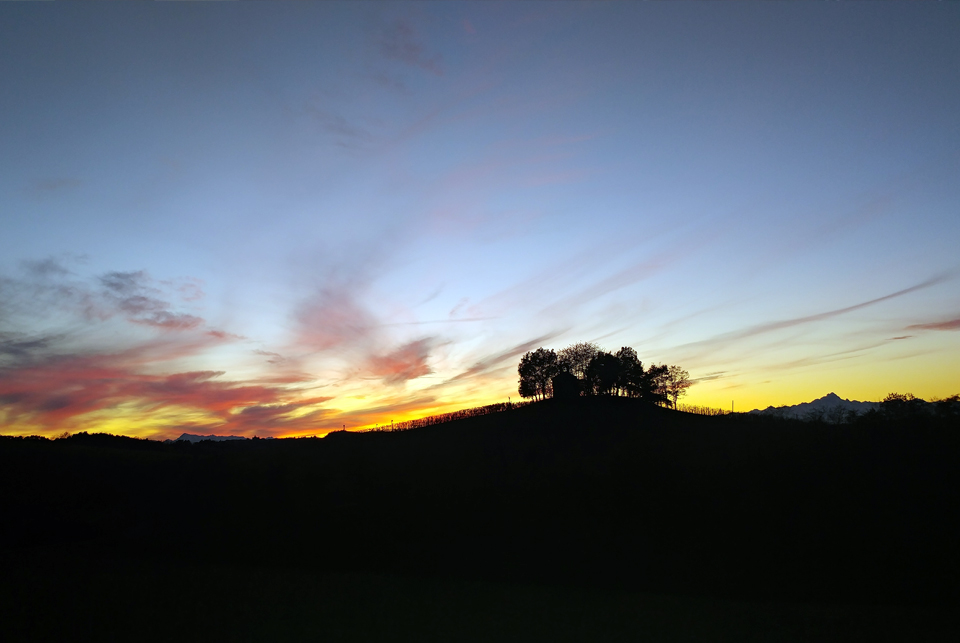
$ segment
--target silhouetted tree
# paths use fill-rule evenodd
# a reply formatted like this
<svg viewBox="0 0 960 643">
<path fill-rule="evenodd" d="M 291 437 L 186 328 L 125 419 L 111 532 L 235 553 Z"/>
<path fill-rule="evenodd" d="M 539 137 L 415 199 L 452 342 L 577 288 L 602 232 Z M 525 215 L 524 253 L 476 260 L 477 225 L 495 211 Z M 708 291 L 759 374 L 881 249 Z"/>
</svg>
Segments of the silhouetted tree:
<svg viewBox="0 0 960 643">
<path fill-rule="evenodd" d="M 633 397 L 643 397 L 645 375 L 642 363 L 638 358 L 636 351 L 630 347 L 622 347 L 615 355 L 619 363 L 619 368 L 616 386 L 617 394 Z"/>
<path fill-rule="evenodd" d="M 617 385 L 617 381 L 620 374 L 620 362 L 617 357 L 609 353 L 600 351 L 592 358 L 588 365 L 585 378 L 586 384 L 585 389 L 596 395 L 606 395 L 611 393 Z"/>
<path fill-rule="evenodd" d="M 954 395 L 949 397 L 941 399 L 934 399 L 935 410 L 937 417 L 946 418 L 955 417 L 960 415 L 960 395 Z"/>
<path fill-rule="evenodd" d="M 645 375 L 645 398 L 658 405 L 665 406 L 669 404 L 669 374 L 667 365 L 659 365 L 653 364 L 647 371 Z"/>
<path fill-rule="evenodd" d="M 603 351 L 595 344 L 581 341 L 556 352 L 542 348 L 524 355 L 518 369 L 520 375 L 519 390 L 521 396 L 542 399 L 555 395 L 553 380 L 558 374 L 568 375 L 564 382 L 566 397 L 582 394 L 595 395 L 623 395 L 646 400 L 659 405 L 677 407 L 679 399 L 692 384 L 686 371 L 677 366 L 653 365 L 646 370 L 632 347 L 622 347 L 614 354 Z"/>
<path fill-rule="evenodd" d="M 557 354 L 552 350 L 545 349 L 541 347 L 534 351 L 526 353 L 521 359 L 518 369 L 519 377 L 519 394 L 523 397 L 533 397 L 539 399 L 544 399 L 552 394 L 551 380 L 559 372 Z"/>
<path fill-rule="evenodd" d="M 558 366 L 561 371 L 571 373 L 583 381 L 586 377 L 587 369 L 591 361 L 601 350 L 596 344 L 584 342 L 580 342 L 571 345 L 559 351 L 558 356 Z"/>
<path fill-rule="evenodd" d="M 923 399 L 917 398 L 909 393 L 905 394 L 891 393 L 884 398 L 880 404 L 880 410 L 883 415 L 892 420 L 901 420 L 919 417 L 925 415 L 927 403 Z"/>
<path fill-rule="evenodd" d="M 678 366 L 672 365 L 667 368 L 666 385 L 666 391 L 668 395 L 672 400 L 672 405 L 675 410 L 677 408 L 678 398 L 686 394 L 686 389 L 694 384 L 690 381 L 688 372 Z"/>
</svg>

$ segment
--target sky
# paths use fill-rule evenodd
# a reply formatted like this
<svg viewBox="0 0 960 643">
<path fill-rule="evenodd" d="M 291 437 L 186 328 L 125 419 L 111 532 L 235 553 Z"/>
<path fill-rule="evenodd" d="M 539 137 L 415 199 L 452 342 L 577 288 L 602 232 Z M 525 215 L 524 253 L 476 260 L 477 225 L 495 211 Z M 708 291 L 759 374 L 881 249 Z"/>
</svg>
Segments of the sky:
<svg viewBox="0 0 960 643">
<path fill-rule="evenodd" d="M 834 391 L 844 399 L 879 400 L 892 391 L 933 398 L 960 393 L 960 5 L 953 3 L 799 3 L 327 2 L 311 3 L 2 4 L 0 23 L 0 433 L 48 435 L 96 430 L 159 439 L 190 433 L 274 436 L 320 435 L 518 398 L 517 365 L 524 352 L 590 340 L 611 351 L 632 345 L 644 363 L 678 364 L 696 381 L 683 402 L 740 411 L 808 401 Z"/>
</svg>

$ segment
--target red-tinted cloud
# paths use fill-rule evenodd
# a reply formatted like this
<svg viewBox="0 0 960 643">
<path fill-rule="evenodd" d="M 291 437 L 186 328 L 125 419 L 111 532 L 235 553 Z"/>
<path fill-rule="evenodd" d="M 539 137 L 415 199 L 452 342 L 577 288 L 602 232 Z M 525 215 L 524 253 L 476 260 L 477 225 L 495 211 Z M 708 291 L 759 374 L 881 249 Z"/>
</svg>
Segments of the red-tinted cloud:
<svg viewBox="0 0 960 643">
<path fill-rule="evenodd" d="M 434 340 L 430 338 L 421 338 L 392 349 L 385 348 L 393 344 L 386 329 L 398 325 L 408 325 L 404 322 L 384 324 L 364 306 L 360 304 L 353 289 L 332 287 L 324 290 L 304 304 L 297 314 L 298 332 L 295 349 L 305 349 L 317 351 L 333 351 L 349 354 L 356 364 L 362 365 L 363 370 L 389 383 L 399 383 L 429 374 L 431 370 L 427 363 Z"/>
<path fill-rule="evenodd" d="M 77 355 L 52 358 L 42 362 L 0 372 L 0 401 L 7 413 L 8 423 L 27 419 L 52 428 L 67 423 L 84 414 L 115 407 L 123 403 L 133 403 L 146 410 L 175 405 L 204 410 L 226 421 L 231 411 L 239 407 L 281 402 L 288 395 L 282 387 L 219 381 L 222 372 L 204 371 L 158 375 L 142 373 L 131 364 L 131 353 L 115 355 Z"/>
<path fill-rule="evenodd" d="M 906 327 L 909 330 L 947 330 L 945 331 L 954 330 L 960 330 L 960 318 L 949 320 L 939 322 L 935 322 L 923 324 L 917 324 Z"/>
<path fill-rule="evenodd" d="M 432 342 L 428 339 L 420 339 L 406 344 L 386 355 L 380 356 L 372 356 L 369 360 L 369 369 L 375 376 L 380 377 L 389 383 L 399 383 L 429 374 L 431 370 L 427 363 Z"/>
</svg>

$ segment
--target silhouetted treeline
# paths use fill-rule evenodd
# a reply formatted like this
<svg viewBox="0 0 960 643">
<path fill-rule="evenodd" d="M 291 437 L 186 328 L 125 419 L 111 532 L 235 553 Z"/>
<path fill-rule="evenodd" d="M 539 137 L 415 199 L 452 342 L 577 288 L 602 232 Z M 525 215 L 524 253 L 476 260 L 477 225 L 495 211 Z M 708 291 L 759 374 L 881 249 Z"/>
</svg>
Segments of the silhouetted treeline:
<svg viewBox="0 0 960 643">
<path fill-rule="evenodd" d="M 713 416 L 726 415 L 732 412 L 723 409 L 701 405 L 694 405 L 682 404 L 677 407 L 677 410 L 688 413 L 700 415 Z"/>
<path fill-rule="evenodd" d="M 653 364 L 645 369 L 633 347 L 623 347 L 614 354 L 605 351 L 593 343 L 579 342 L 558 351 L 542 348 L 524 354 L 518 367 L 520 396 L 543 400 L 552 397 L 568 399 L 585 395 L 610 395 L 637 398 L 659 405 L 677 407 L 678 400 L 692 384 L 688 372 L 679 367 Z"/>
<path fill-rule="evenodd" d="M 447 423 L 452 421 L 498 413 L 522 407 L 531 402 L 506 402 L 459 410 L 443 414 L 434 415 L 416 419 L 381 425 L 367 431 L 381 432 L 386 431 L 402 431 Z"/>
</svg>

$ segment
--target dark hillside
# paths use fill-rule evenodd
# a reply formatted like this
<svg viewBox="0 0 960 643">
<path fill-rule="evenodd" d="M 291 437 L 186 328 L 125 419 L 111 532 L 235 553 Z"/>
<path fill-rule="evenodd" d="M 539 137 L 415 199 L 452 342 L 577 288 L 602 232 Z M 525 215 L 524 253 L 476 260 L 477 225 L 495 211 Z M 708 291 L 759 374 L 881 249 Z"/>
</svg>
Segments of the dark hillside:
<svg viewBox="0 0 960 643">
<path fill-rule="evenodd" d="M 688 595 L 874 604 L 949 604 L 957 598 L 960 486 L 960 431 L 954 418 L 836 426 L 743 416 L 706 417 L 669 411 L 624 398 L 591 398 L 562 403 L 550 400 L 511 411 L 401 432 L 335 433 L 321 439 L 166 444 L 121 438 L 79 435 L 59 441 L 0 438 L 1 541 L 5 556 L 41 548 L 131 560 L 239 564 L 321 572 L 352 572 L 599 588 Z"/>
</svg>

